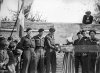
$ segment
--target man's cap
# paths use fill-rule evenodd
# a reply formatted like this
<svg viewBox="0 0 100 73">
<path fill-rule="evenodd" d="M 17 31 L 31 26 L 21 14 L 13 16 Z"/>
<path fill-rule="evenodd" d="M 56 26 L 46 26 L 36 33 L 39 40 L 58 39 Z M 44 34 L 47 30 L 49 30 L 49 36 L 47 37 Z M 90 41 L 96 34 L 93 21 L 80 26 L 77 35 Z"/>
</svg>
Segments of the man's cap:
<svg viewBox="0 0 100 73">
<path fill-rule="evenodd" d="M 91 14 L 91 11 L 87 11 L 84 13 L 88 14 Z"/>
<path fill-rule="evenodd" d="M 33 30 L 31 28 L 27 28 L 26 31 L 27 33 L 29 30 Z"/>
<path fill-rule="evenodd" d="M 91 32 L 94 32 L 96 35 L 96 31 L 94 30 L 90 30 L 89 32 L 89 36 Z"/>
<path fill-rule="evenodd" d="M 49 31 L 51 32 L 55 32 L 55 28 L 50 28 Z"/>
<path fill-rule="evenodd" d="M 19 41 L 17 39 L 12 42 L 18 43 Z"/>
<path fill-rule="evenodd" d="M 43 30 L 45 29 L 41 28 L 37 31 L 40 32 L 45 31 Z"/>
</svg>

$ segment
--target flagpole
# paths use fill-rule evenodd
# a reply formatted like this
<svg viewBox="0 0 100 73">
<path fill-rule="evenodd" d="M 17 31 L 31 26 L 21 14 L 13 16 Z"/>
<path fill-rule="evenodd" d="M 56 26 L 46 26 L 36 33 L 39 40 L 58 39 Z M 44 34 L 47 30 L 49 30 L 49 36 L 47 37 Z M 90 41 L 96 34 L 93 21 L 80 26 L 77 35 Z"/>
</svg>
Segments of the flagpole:
<svg viewBox="0 0 100 73">
<path fill-rule="evenodd" d="M 22 3 L 21 7 L 17 14 L 17 20 L 16 18 L 15 24 L 11 32 L 10 38 L 11 36 L 12 38 L 12 35 L 17 24 L 19 15 L 23 7 L 24 3 Z"/>
<path fill-rule="evenodd" d="M 0 13 L 1 11 L 1 7 L 3 3 L 3 0 L 0 0 Z M 1 18 L 0 20 L 0 32 L 1 30 Z M 1 35 L 1 34 L 0 33 L 0 35 Z"/>
<path fill-rule="evenodd" d="M 20 0 L 18 0 L 18 8 L 17 15 L 19 13 L 20 7 Z M 19 30 L 19 26 L 17 24 L 17 32 Z"/>
</svg>

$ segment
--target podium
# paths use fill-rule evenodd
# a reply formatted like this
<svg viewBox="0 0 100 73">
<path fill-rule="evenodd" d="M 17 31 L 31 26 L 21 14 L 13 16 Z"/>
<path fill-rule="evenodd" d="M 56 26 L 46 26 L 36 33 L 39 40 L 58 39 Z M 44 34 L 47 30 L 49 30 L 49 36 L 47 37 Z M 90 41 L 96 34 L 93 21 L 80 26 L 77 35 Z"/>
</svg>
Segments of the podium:
<svg viewBox="0 0 100 73">
<path fill-rule="evenodd" d="M 81 48 L 75 48 L 73 49 L 75 53 L 76 52 L 90 52 L 88 53 L 93 52 L 100 52 L 100 46 L 96 45 L 89 45 L 91 46 L 87 46 L 89 47 L 85 49 Z"/>
<path fill-rule="evenodd" d="M 72 45 L 67 45 L 69 46 L 61 46 L 61 52 L 62 50 L 65 54 L 64 53 L 63 64 L 63 73 L 75 73 L 75 62 L 74 64 L 75 61 L 74 56 L 74 52 L 89 52 L 87 53 L 98 52 L 96 53 L 100 52 L 100 47 L 98 46 L 94 46 L 96 45 L 92 46 L 90 45 L 88 49 L 74 49 L 76 48 Z M 93 47 L 97 47 L 98 48 L 93 48 Z"/>
<path fill-rule="evenodd" d="M 71 45 L 67 45 L 69 46 L 61 46 L 61 52 L 62 50 L 65 54 L 64 53 L 63 64 L 63 73 L 75 73 L 74 61 L 74 57 L 72 51 L 73 53 L 73 48 L 75 48 Z"/>
</svg>

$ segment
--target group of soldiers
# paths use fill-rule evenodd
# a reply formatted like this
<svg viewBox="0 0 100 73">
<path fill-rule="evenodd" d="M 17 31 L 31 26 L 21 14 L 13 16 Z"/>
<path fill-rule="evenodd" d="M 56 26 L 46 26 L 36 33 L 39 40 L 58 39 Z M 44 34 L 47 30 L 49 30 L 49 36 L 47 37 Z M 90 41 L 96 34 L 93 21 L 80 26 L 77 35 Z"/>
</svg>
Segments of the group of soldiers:
<svg viewBox="0 0 100 73">
<path fill-rule="evenodd" d="M 54 34 L 55 30 L 54 28 L 50 28 L 49 31 L 49 32 L 44 38 L 43 35 L 44 29 L 42 28 L 38 30 L 39 34 L 33 37 L 32 34 L 32 30 L 33 29 L 29 28 L 26 30 L 27 34 L 25 37 L 21 38 L 20 44 L 20 48 L 22 48 L 23 52 L 22 56 L 23 60 L 22 68 L 21 73 L 38 73 L 36 72 L 41 73 L 47 72 L 45 73 L 50 73 L 50 64 L 51 66 L 52 73 L 56 73 L 56 55 L 55 51 L 56 51 L 54 39 Z"/>
<path fill-rule="evenodd" d="M 41 28 L 37 31 L 39 32 L 36 36 L 32 36 L 33 32 L 32 34 L 32 30 L 31 28 L 27 28 L 26 31 L 26 36 L 22 37 L 20 41 L 19 42 L 15 40 L 13 42 L 11 37 L 10 37 L 7 39 L 3 37 L 0 37 L 1 38 L 0 41 L 1 39 L 0 46 L 0 61 L 2 58 L 2 61 L 0 63 L 0 70 L 3 69 L 6 69 L 3 67 L 7 66 L 6 67 L 7 70 L 8 68 L 9 73 L 20 73 L 18 72 L 23 73 L 50 73 L 52 70 L 52 73 L 56 73 L 56 54 L 57 48 L 55 47 L 54 36 L 55 29 L 50 27 L 49 32 L 44 38 L 43 36 L 44 30 L 45 29 Z M 5 50 L 5 55 L 3 52 L 2 54 L 2 50 L 4 52 Z M 19 68 L 20 66 L 20 70 Z"/>
</svg>

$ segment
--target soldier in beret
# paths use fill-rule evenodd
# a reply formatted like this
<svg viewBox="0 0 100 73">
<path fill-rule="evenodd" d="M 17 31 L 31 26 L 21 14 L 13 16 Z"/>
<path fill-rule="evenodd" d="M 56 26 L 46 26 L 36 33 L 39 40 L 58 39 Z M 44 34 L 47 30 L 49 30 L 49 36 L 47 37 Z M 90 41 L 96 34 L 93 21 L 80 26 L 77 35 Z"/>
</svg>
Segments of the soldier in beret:
<svg viewBox="0 0 100 73">
<path fill-rule="evenodd" d="M 33 37 L 35 40 L 35 51 L 37 55 L 36 62 L 36 66 L 34 67 L 38 68 L 38 73 L 44 73 L 44 36 L 43 38 L 44 29 L 42 28 L 38 30 L 39 34 Z"/>
<path fill-rule="evenodd" d="M 34 67 L 35 66 L 35 62 L 34 62 L 36 58 L 36 55 L 34 50 L 35 48 L 35 42 L 34 38 L 31 37 L 33 37 L 32 34 L 32 29 L 31 28 L 27 28 L 26 33 L 27 31 L 27 35 L 21 38 L 20 44 L 19 45 L 19 49 L 22 49 L 23 50 L 23 54 L 22 55 L 23 61 L 21 73 L 36 73 L 36 71 Z"/>
<path fill-rule="evenodd" d="M 52 73 L 56 73 L 56 52 L 54 52 L 58 49 L 55 48 L 55 42 L 54 35 L 55 29 L 54 28 L 50 28 L 49 31 L 49 35 L 48 33 L 45 37 L 45 43 L 46 57 L 46 73 L 50 73 L 50 67 L 51 67 L 51 69 Z M 50 66 L 50 65 L 51 65 L 51 66 Z"/>
</svg>

